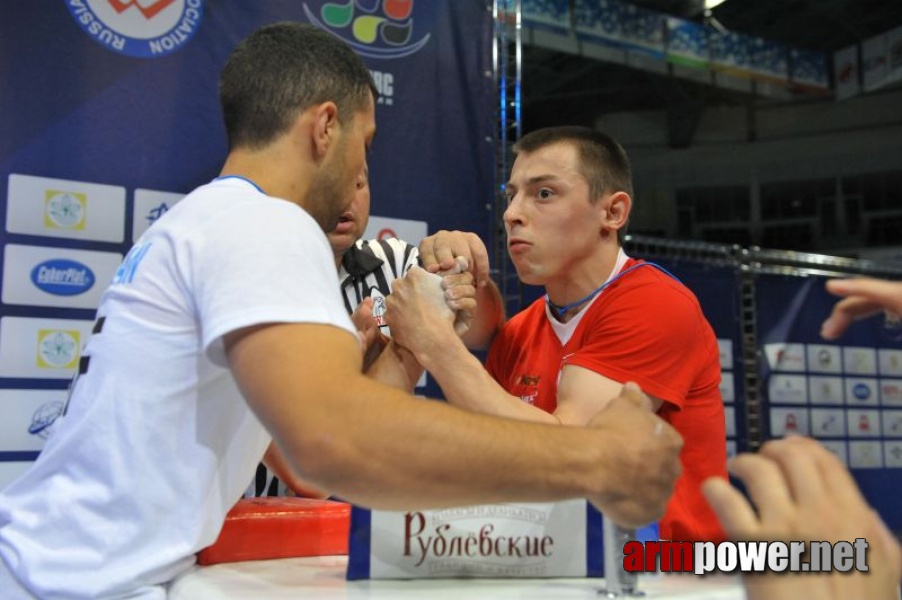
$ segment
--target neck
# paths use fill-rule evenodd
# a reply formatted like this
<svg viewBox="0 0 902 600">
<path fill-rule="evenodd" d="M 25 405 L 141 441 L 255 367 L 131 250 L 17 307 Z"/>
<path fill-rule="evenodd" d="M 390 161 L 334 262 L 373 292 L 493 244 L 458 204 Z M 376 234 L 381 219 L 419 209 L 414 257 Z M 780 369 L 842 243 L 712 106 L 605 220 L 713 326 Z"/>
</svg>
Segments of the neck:
<svg viewBox="0 0 902 600">
<path fill-rule="evenodd" d="M 560 280 L 546 282 L 545 287 L 548 300 L 554 305 L 563 307 L 584 301 L 570 310 L 576 312 L 594 297 L 593 293 L 611 277 L 618 261 L 620 250 L 620 246 L 613 246 L 608 248 L 601 248 L 591 261 L 586 261 L 579 267 L 568 271 L 566 277 Z"/>
<path fill-rule="evenodd" d="M 304 161 L 288 151 L 284 144 L 276 142 L 260 150 L 252 150 L 244 148 L 235 149 L 230 152 L 220 172 L 220 176 L 234 175 L 249 179 L 259 186 L 265 194 L 292 202 L 306 209 L 306 199 L 309 189 L 309 184 L 313 177 L 312 160 Z"/>
</svg>

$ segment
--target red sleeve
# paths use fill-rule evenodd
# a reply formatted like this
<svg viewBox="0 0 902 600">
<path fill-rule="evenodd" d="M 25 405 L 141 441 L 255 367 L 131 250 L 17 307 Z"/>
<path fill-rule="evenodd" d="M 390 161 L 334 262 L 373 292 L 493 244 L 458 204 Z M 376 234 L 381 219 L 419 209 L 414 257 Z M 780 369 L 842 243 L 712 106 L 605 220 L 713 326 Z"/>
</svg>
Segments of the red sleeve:
<svg viewBox="0 0 902 600">
<path fill-rule="evenodd" d="M 628 275 L 605 291 L 586 315 L 587 322 L 581 324 L 576 336 L 580 338 L 577 350 L 566 359 L 566 363 L 587 368 L 618 382 L 635 381 L 646 392 L 681 408 L 709 356 L 711 340 L 706 334 L 710 329 L 695 298 L 688 289 L 650 266 Z"/>
</svg>

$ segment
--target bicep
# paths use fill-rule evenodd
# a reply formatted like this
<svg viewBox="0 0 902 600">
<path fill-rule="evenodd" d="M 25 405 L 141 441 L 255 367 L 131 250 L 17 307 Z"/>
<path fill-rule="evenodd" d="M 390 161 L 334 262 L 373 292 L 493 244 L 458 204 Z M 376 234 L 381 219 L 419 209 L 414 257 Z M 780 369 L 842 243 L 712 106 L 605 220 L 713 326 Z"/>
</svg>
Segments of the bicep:
<svg viewBox="0 0 902 600">
<path fill-rule="evenodd" d="M 600 411 L 604 409 L 610 401 L 619 395 L 624 382 L 615 381 L 590 369 L 574 365 L 565 365 L 562 370 L 558 387 L 556 416 L 562 424 L 571 425 L 585 425 Z M 662 400 L 650 395 L 655 412 L 661 406 Z"/>
<path fill-rule="evenodd" d="M 281 323 L 248 327 L 228 334 L 223 338 L 229 365 L 246 401 L 277 442 L 291 454 L 303 440 L 314 439 L 319 433 L 316 429 L 329 419 L 329 397 L 337 390 L 348 390 L 356 381 L 364 379 L 361 373 L 362 358 L 357 339 L 345 330 L 331 325 L 302 323 Z"/>
</svg>

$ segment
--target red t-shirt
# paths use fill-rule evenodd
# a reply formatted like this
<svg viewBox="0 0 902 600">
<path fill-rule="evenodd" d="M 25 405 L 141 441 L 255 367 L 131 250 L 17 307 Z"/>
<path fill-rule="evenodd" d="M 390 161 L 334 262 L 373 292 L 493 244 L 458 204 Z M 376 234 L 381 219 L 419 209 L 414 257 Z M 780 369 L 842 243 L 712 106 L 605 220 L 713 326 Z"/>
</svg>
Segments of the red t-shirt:
<svg viewBox="0 0 902 600">
<path fill-rule="evenodd" d="M 681 456 L 683 470 L 659 527 L 661 539 L 682 541 L 721 540 L 725 537 L 715 515 L 700 491 L 701 482 L 712 475 L 727 478 L 724 409 L 719 390 L 720 370 L 717 340 L 691 290 L 651 264 L 635 269 L 610 283 L 585 311 L 567 343 L 562 345 L 549 321 L 543 297 L 508 321 L 493 341 L 485 367 L 508 392 L 550 413 L 556 409 L 558 380 L 563 366 L 569 364 L 587 368 L 617 382 L 635 381 L 644 391 L 665 401 L 657 413 L 685 438 Z M 640 262 L 629 259 L 620 273 Z"/>
</svg>

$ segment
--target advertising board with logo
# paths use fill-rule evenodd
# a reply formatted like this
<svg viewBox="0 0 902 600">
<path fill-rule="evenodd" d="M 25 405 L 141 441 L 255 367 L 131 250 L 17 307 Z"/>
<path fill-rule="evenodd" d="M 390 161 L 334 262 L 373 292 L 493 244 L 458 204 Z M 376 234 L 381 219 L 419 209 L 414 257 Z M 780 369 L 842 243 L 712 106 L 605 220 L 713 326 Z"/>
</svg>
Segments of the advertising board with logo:
<svg viewBox="0 0 902 600">
<path fill-rule="evenodd" d="M 773 438 L 793 433 L 810 435 L 823 443 L 850 469 L 868 500 L 881 514 L 891 528 L 902 528 L 902 514 L 898 512 L 896 499 L 902 491 L 902 481 L 896 469 L 902 468 L 902 422 L 897 422 L 899 411 L 893 409 L 902 403 L 902 382 L 899 375 L 902 364 L 902 345 L 886 332 L 882 316 L 855 323 L 838 341 L 827 343 L 819 335 L 821 324 L 830 312 L 837 299 L 826 292 L 824 278 L 760 275 L 756 283 L 757 335 L 765 360 L 760 363 L 760 374 L 766 401 L 763 424 Z"/>
<path fill-rule="evenodd" d="M 264 3 L 240 0 L 67 0 L 57 3 L 19 3 L 15 19 L 0 20 L 0 35 L 15 52 L 15 60 L 0 62 L 4 90 L 0 102 L 0 208 L 5 226 L 0 244 L 0 388 L 4 446 L 0 447 L 0 489 L 41 449 L 30 431 L 32 414 L 48 421 L 53 406 L 36 406 L 32 394 L 64 394 L 88 338 L 102 294 L 134 242 L 194 188 L 218 177 L 227 149 L 217 89 L 219 73 L 229 53 L 248 33 L 264 25 L 286 20 L 312 23 L 347 42 L 364 59 L 378 91 L 376 115 L 379 133 L 368 156 L 373 217 L 366 235 L 378 238 L 397 236 L 411 243 L 440 228 L 473 231 L 488 240 L 494 191 L 494 89 L 491 47 L 492 17 L 484 3 L 440 0 L 271 0 Z"/>
</svg>

